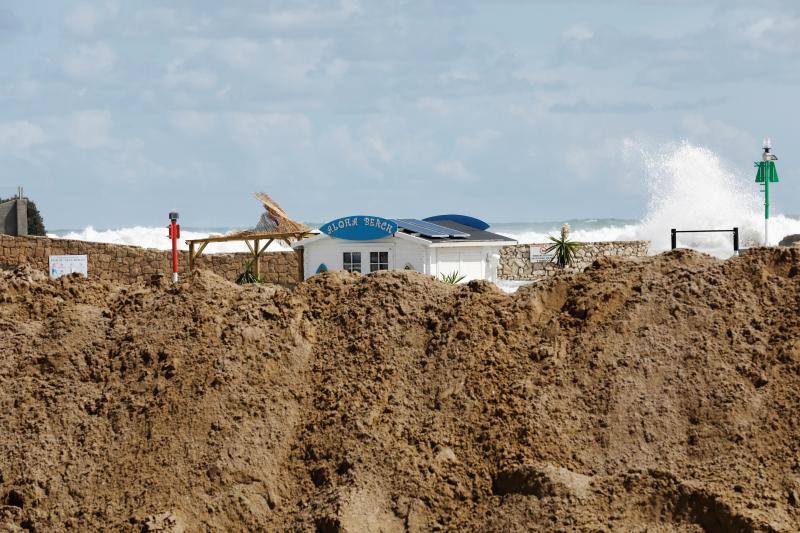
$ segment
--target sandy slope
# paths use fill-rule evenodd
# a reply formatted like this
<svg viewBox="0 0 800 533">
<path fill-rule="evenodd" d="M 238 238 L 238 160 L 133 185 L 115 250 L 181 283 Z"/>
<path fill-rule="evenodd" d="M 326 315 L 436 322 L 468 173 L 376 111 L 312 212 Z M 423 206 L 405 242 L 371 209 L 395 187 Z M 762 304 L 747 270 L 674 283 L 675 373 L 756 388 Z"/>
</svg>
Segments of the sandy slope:
<svg viewBox="0 0 800 533">
<path fill-rule="evenodd" d="M 486 282 L 452 287 L 412 272 L 385 272 L 369 276 L 325 273 L 291 291 L 270 287 L 239 288 L 205 272 L 179 286 L 122 286 L 71 278 L 51 282 L 28 268 L 0 274 L 0 529 L 171 531 L 235 530 L 402 531 L 455 530 L 794 531 L 800 529 L 800 249 L 772 249 L 724 261 L 682 250 L 635 262 L 606 259 L 583 274 L 556 279 L 508 297 Z"/>
</svg>

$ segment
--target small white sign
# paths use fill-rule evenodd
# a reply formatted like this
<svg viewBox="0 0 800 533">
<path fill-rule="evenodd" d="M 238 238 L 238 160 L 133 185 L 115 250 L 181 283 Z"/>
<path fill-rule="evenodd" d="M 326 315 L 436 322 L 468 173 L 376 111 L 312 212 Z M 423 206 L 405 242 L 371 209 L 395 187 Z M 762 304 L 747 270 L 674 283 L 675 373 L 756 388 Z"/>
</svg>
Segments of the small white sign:
<svg viewBox="0 0 800 533">
<path fill-rule="evenodd" d="M 56 255 L 49 257 L 49 271 L 51 279 L 55 279 L 68 274 L 79 273 L 88 278 L 88 266 L 87 255 Z"/>
<path fill-rule="evenodd" d="M 550 262 L 555 255 L 555 251 L 547 252 L 545 251 L 553 245 L 547 244 L 530 244 L 530 260 L 533 262 Z"/>
</svg>

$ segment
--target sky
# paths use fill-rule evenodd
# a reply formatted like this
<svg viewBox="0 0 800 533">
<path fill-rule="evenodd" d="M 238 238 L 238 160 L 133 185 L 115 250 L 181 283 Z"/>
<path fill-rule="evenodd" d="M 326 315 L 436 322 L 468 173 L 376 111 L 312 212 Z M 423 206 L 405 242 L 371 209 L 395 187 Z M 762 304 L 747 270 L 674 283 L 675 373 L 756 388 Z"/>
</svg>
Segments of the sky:
<svg viewBox="0 0 800 533">
<path fill-rule="evenodd" d="M 564 220 L 570 218 L 638 218 L 645 214 L 647 199 L 645 168 L 630 154 L 632 146 L 650 148 L 683 141 L 710 148 L 735 172 L 750 180 L 764 135 L 772 137 L 782 180 L 772 199 L 776 212 L 800 213 L 800 128 L 800 1 L 609 0 L 452 0 L 296 0 L 50 1 L 2 0 L 0 14 L 0 196 L 10 196 L 20 184 L 40 208 L 49 229 L 166 225 L 169 210 L 178 210 L 185 227 L 254 226 L 262 208 L 250 193 L 269 192 L 295 219 L 320 222 L 352 213 L 411 218 L 456 211 L 496 222 Z"/>
</svg>

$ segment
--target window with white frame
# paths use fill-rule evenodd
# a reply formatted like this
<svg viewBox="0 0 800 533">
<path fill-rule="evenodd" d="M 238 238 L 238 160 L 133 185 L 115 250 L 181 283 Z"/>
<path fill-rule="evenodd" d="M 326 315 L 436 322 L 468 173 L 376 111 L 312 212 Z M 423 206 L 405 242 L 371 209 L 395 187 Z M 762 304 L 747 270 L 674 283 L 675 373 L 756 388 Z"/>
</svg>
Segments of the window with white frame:
<svg viewBox="0 0 800 533">
<path fill-rule="evenodd" d="M 361 272 L 361 252 L 343 252 L 343 270 L 350 272 Z"/>
<path fill-rule="evenodd" d="M 387 251 L 374 251 L 370 253 L 370 272 L 374 272 L 380 270 L 389 270 L 389 255 Z"/>
</svg>

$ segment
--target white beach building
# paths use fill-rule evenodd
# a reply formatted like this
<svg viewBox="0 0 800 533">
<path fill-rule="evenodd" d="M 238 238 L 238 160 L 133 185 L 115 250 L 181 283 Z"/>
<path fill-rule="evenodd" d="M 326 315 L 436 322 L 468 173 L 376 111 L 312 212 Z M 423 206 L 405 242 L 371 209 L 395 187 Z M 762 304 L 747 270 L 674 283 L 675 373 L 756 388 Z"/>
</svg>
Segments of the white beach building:
<svg viewBox="0 0 800 533">
<path fill-rule="evenodd" d="M 386 219 L 381 217 L 364 215 L 354 215 L 334 220 L 320 227 L 317 235 L 295 242 L 292 247 L 302 256 L 304 279 L 325 271 L 345 270 L 365 274 L 379 270 L 408 269 L 439 277 L 456 272 L 465 276 L 465 281 L 480 279 L 495 281 L 500 250 L 503 246 L 516 244 L 515 240 L 487 231 L 489 225 L 477 219 L 461 215 L 442 215 L 421 220 L 413 219 Z"/>
</svg>

